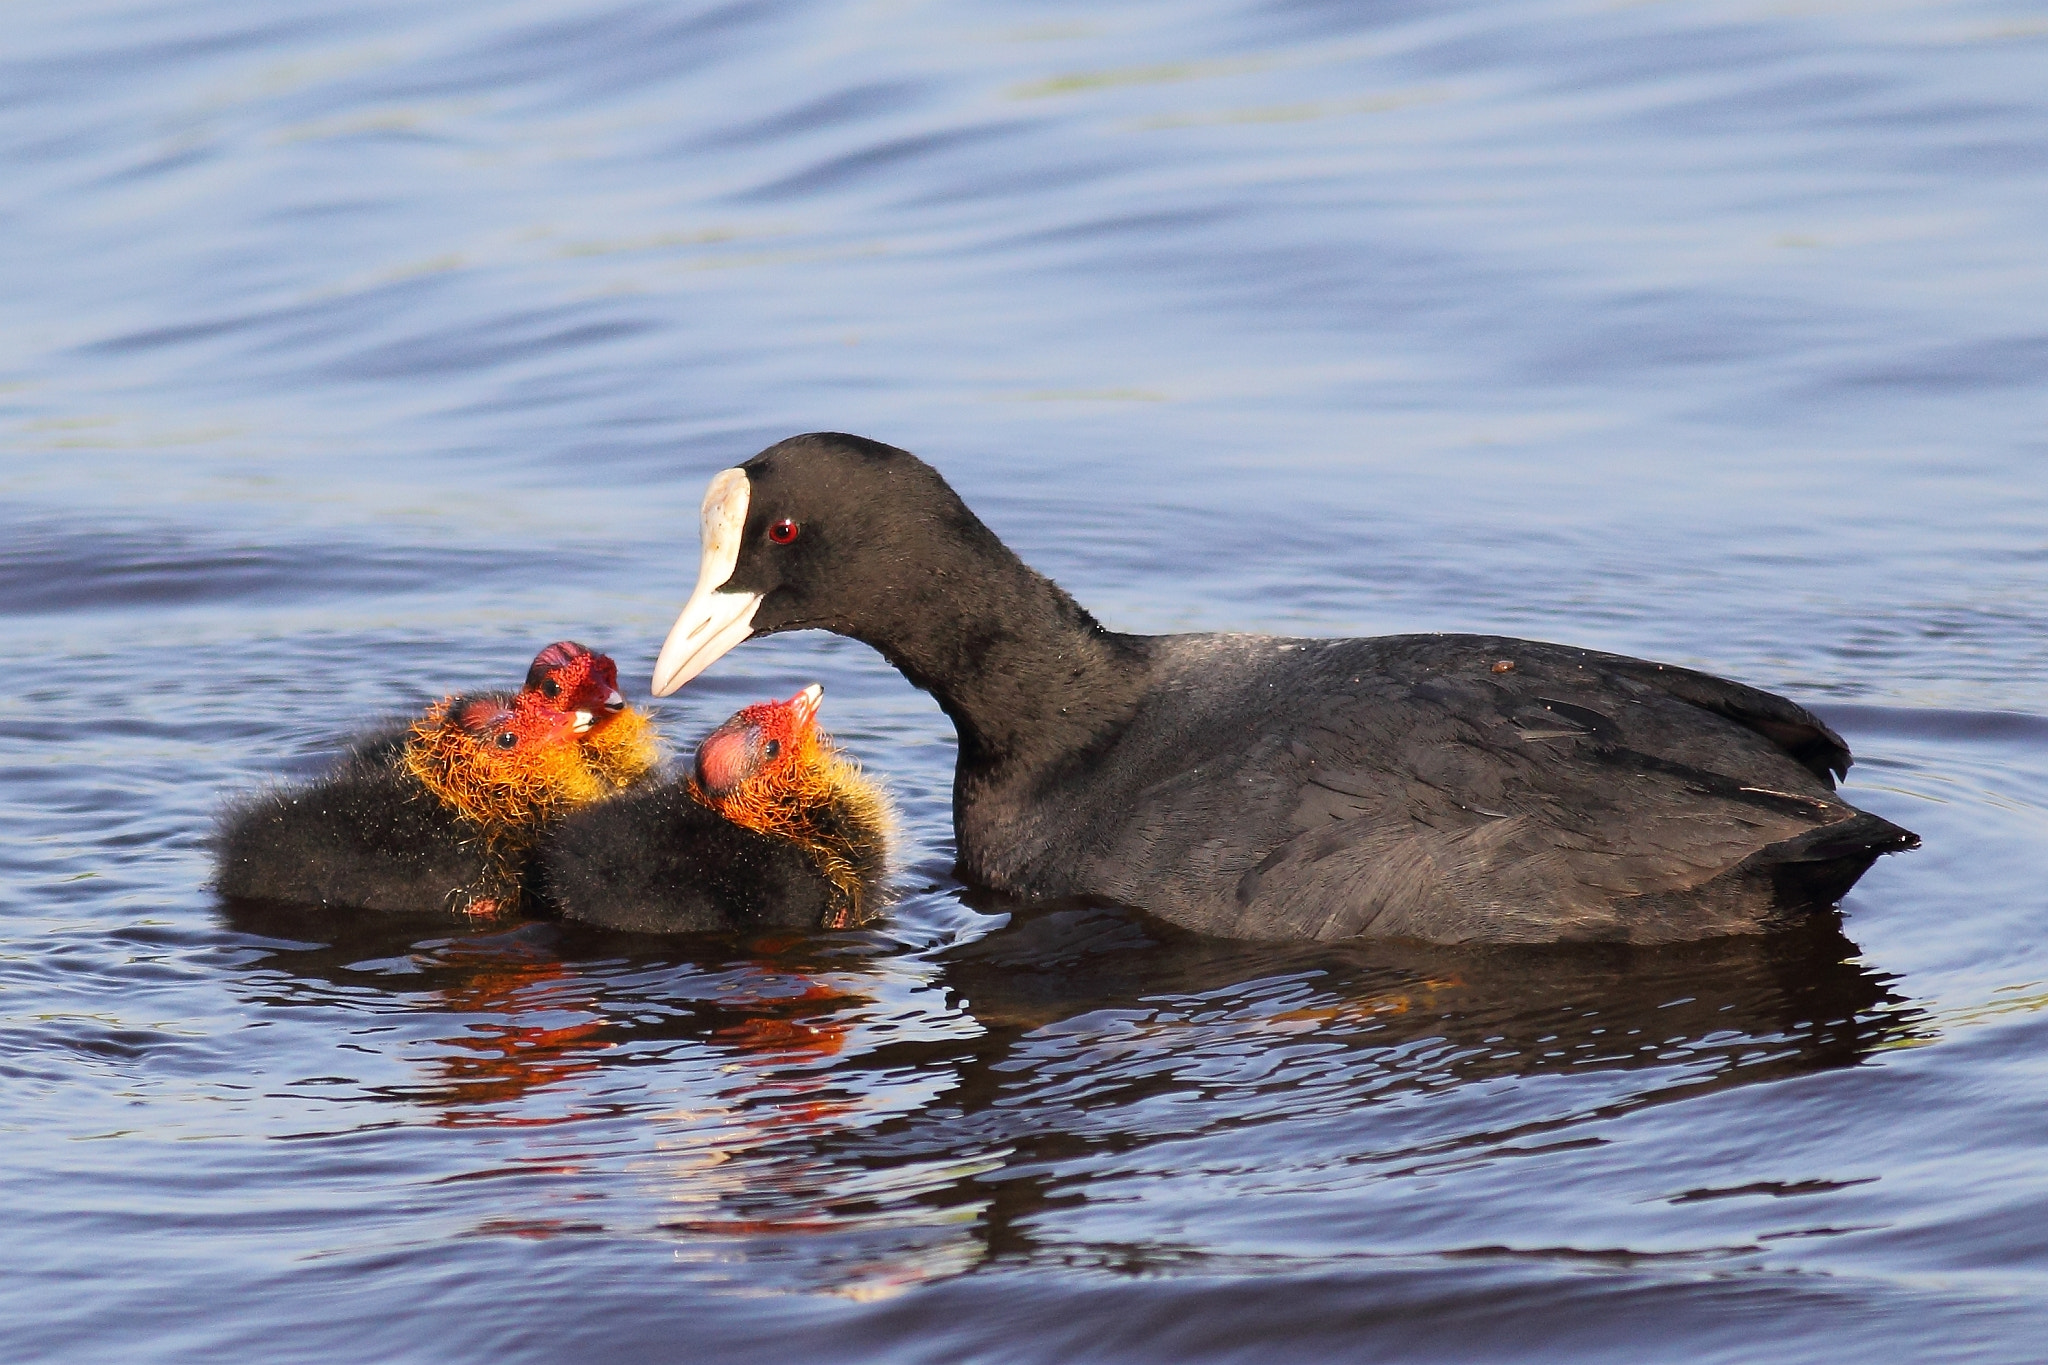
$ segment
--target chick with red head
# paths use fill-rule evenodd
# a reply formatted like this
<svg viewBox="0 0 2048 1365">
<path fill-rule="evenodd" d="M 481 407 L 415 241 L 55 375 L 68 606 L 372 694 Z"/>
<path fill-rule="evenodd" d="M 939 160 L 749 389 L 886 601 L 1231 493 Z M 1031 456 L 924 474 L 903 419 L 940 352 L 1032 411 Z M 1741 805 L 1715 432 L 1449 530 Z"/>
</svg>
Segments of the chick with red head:
<svg viewBox="0 0 2048 1365">
<path fill-rule="evenodd" d="M 761 703 L 743 709 L 700 742 L 691 777 L 693 795 L 726 819 L 747 830 L 788 841 L 804 851 L 842 894 L 828 928 L 868 918 L 866 901 L 886 870 L 888 836 L 893 820 L 885 795 L 820 732 L 815 721 L 824 689 L 814 683 L 786 701 Z"/>
<path fill-rule="evenodd" d="M 537 854 L 537 875 L 549 899 L 567 916 L 617 929 L 662 933 L 788 927 L 837 929 L 872 919 L 886 875 L 893 817 L 885 793 L 832 745 L 815 724 L 823 689 L 813 684 L 789 699 L 746 707 L 704 738 L 688 774 L 604 800 L 574 812 L 544 836 Z"/>
<path fill-rule="evenodd" d="M 651 772 L 657 755 L 652 729 L 618 697 L 612 660 L 568 641 L 543 649 L 520 693 L 479 693 L 443 698 L 403 729 L 360 741 L 326 778 L 238 802 L 222 819 L 216 886 L 229 897 L 416 913 L 452 913 L 468 919 L 503 917 L 523 907 L 526 866 L 540 832 L 572 810 L 629 786 Z M 616 742 L 598 746 L 598 736 L 615 733 Z"/>
</svg>

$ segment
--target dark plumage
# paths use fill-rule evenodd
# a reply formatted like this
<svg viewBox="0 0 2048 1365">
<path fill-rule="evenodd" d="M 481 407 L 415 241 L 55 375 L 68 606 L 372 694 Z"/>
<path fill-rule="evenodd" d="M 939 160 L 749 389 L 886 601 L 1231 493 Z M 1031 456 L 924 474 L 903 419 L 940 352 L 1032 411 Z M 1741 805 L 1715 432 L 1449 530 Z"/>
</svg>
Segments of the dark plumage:
<svg viewBox="0 0 2048 1365">
<path fill-rule="evenodd" d="M 570 816 L 546 836 L 537 853 L 535 876 L 543 895 L 566 917 L 625 931 L 667 933 L 775 927 L 844 927 L 873 917 L 876 891 L 886 874 L 889 813 L 885 798 L 817 734 L 814 713 L 823 690 L 813 685 L 789 700 L 747 707 L 704 739 L 690 774 L 599 802 Z"/>
<path fill-rule="evenodd" d="M 755 927 L 819 928 L 831 908 L 834 888 L 798 846 L 735 826 L 699 802 L 680 779 L 612 798 L 558 828 L 542 843 L 537 874 L 540 893 L 566 917 L 614 929 L 646 933 L 696 932 Z"/>
<path fill-rule="evenodd" d="M 262 794 L 231 810 L 224 820 L 218 850 L 217 889 L 226 896 L 408 913 L 492 917 L 519 903 L 526 848 L 523 841 L 504 838 L 436 796 L 406 762 L 415 736 L 394 744 L 383 738 L 352 753 L 326 778 L 302 787 Z M 508 694 L 481 694 L 446 702 L 433 725 L 463 731 L 461 738 L 492 744 L 490 726 L 504 725 L 516 744 L 527 741 L 510 728 L 515 700 Z"/>
<path fill-rule="evenodd" d="M 249 797 L 224 814 L 218 844 L 217 889 L 228 897 L 468 918 L 496 917 L 520 907 L 531 844 L 541 828 L 568 810 L 644 777 L 654 762 L 654 741 L 643 716 L 618 705 L 612 661 L 565 641 L 541 651 L 520 694 L 484 693 L 443 700 L 407 726 L 360 739 L 329 774 L 315 782 Z"/>
<path fill-rule="evenodd" d="M 1679 940 L 1766 930 L 1832 904 L 1880 854 L 1917 846 L 1916 836 L 1833 795 L 1851 759 L 1841 738 L 1808 711 L 1780 697 L 1698 672 L 1562 646 L 1487 636 L 1430 635 L 1329 641 L 1222 635 L 1136 636 L 1111 632 L 999 542 L 932 469 L 905 451 L 856 437 L 824 433 L 787 440 L 715 479 L 705 502 L 704 560 L 698 586 L 663 650 L 654 690 L 665 695 L 749 636 L 814 626 L 867 642 L 940 703 L 959 733 L 954 812 L 961 875 L 995 889 L 1032 897 L 1087 896 L 1138 906 L 1193 930 L 1238 937 L 1330 939 L 1369 933 L 1440 941 Z"/>
</svg>

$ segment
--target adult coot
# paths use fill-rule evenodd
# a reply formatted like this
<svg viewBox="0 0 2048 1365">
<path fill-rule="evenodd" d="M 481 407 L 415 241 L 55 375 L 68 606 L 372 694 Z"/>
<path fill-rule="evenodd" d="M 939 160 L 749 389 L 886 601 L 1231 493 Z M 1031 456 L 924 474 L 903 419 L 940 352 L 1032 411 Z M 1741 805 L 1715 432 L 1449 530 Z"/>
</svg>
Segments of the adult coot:
<svg viewBox="0 0 2048 1365">
<path fill-rule="evenodd" d="M 959 741 L 953 808 L 961 875 L 1023 897 L 1086 896 L 1138 906 L 1197 932 L 1264 939 L 1400 936 L 1438 941 L 1673 940 L 1760 931 L 1833 904 L 1881 853 L 1916 847 L 1917 836 L 1832 794 L 1851 757 L 1841 738 L 1814 715 L 1781 697 L 1694 671 L 1569 647 L 1488 636 L 1424 635 L 1332 640 L 1236 635 L 1133 636 L 1112 632 L 1005 547 L 930 467 L 902 449 L 834 432 L 793 437 L 714 477 L 704 502 L 701 574 L 657 661 L 653 691 L 667 695 L 746 638 L 792 629 L 824 628 L 871 644 L 954 720 Z"/>
<path fill-rule="evenodd" d="M 831 745 L 815 725 L 823 688 L 814 684 L 787 700 L 746 707 L 706 737 L 688 774 L 602 801 L 571 814 L 543 838 L 536 855 L 536 876 L 548 901 L 565 916 L 615 929 L 662 933 L 770 927 L 837 928 L 861 923 L 875 913 L 877 889 L 886 875 L 890 812 L 885 796 Z"/>
</svg>

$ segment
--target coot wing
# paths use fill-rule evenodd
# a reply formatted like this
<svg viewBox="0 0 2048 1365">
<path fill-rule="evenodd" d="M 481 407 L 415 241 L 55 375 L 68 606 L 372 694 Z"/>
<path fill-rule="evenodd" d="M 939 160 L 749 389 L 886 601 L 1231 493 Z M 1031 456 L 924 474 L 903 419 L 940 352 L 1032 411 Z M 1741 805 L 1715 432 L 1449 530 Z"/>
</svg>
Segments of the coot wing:
<svg viewBox="0 0 2048 1365">
<path fill-rule="evenodd" d="M 1832 788 L 1834 779 L 1846 776 L 1853 759 L 1842 737 L 1810 711 L 1783 697 L 1726 679 L 1688 669 L 1628 657 L 1581 650 L 1563 650 L 1607 674 L 1658 689 L 1679 700 L 1727 718 L 1767 739 Z M 1557 646 L 1545 646 L 1545 650 L 1562 650 Z"/>
</svg>

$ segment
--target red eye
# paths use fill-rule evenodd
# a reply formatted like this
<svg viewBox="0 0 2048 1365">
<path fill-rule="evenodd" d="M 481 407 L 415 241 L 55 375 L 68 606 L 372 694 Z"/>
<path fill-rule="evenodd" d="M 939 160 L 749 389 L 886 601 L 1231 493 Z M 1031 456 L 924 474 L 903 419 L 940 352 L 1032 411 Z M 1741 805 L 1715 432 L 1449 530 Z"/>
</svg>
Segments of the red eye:
<svg viewBox="0 0 2048 1365">
<path fill-rule="evenodd" d="M 800 525 L 793 520 L 785 518 L 772 524 L 768 532 L 769 537 L 775 544 L 786 545 L 796 540 L 800 532 Z"/>
</svg>

